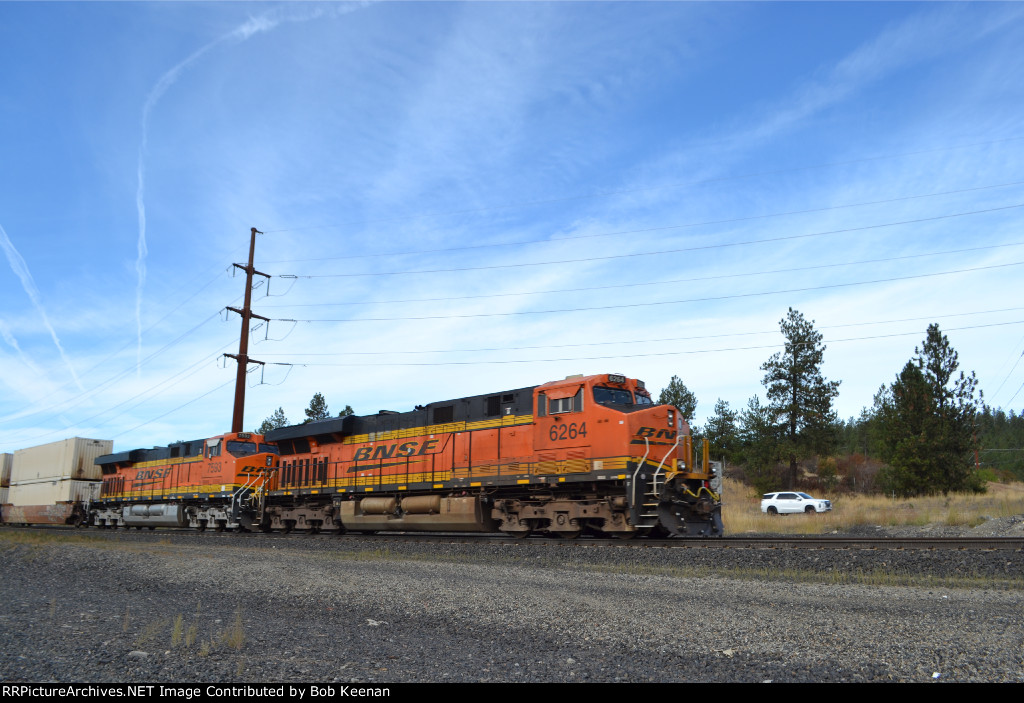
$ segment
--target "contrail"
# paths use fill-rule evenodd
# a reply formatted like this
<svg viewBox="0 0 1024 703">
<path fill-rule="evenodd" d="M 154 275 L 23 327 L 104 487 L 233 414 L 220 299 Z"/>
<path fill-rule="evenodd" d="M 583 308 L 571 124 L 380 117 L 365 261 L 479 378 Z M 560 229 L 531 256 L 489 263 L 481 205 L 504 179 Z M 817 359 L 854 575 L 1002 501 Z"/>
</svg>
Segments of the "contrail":
<svg viewBox="0 0 1024 703">
<path fill-rule="evenodd" d="M 4 250 L 11 268 L 21 281 L 23 287 L 50 333 L 52 339 L 80 391 L 85 391 L 74 370 L 47 315 L 40 299 L 39 293 L 26 263 L 9 238 L 5 230 L 0 225 L 0 245 Z M 6 341 L 20 351 L 17 343 L 5 328 L 3 336 Z"/>
<path fill-rule="evenodd" d="M 339 8 L 318 8 L 311 12 L 299 15 L 281 16 L 280 12 L 275 10 L 256 17 L 251 17 L 233 30 L 206 44 L 162 75 L 148 94 L 142 110 L 141 123 L 141 140 L 138 152 L 136 205 L 138 214 L 138 235 L 136 268 L 137 276 L 136 304 L 138 373 L 141 374 L 142 343 L 142 323 L 141 318 L 142 298 L 146 275 L 146 260 L 148 253 L 146 238 L 145 183 L 145 162 L 148 140 L 148 126 L 150 115 L 162 96 L 179 78 L 184 71 L 213 49 L 223 44 L 240 43 L 257 34 L 271 31 L 282 23 L 307 21 L 326 14 L 341 15 L 357 9 L 364 4 L 358 4 Z"/>
<path fill-rule="evenodd" d="M 45 376 L 41 370 L 24 352 L 8 326 L 3 320 L 0 320 L 0 335 L 8 345 L 14 349 L 23 363 L 41 378 L 45 379 Z"/>
</svg>

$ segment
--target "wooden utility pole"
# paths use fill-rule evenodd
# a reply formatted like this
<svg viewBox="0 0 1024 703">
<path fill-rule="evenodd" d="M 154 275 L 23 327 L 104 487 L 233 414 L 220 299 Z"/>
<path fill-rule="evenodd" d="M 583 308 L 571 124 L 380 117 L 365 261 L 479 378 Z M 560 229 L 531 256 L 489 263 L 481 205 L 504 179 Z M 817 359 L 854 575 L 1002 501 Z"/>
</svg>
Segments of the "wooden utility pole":
<svg viewBox="0 0 1024 703">
<path fill-rule="evenodd" d="M 252 313 L 251 308 L 252 284 L 254 275 L 265 276 L 269 281 L 270 275 L 254 270 L 254 254 L 256 234 L 263 234 L 252 226 L 251 231 L 251 239 L 247 266 L 235 263 L 234 266 L 246 272 L 246 283 L 243 308 L 241 310 L 229 306 L 227 309 L 240 315 L 242 319 L 239 349 L 238 355 L 224 354 L 237 360 L 237 371 L 233 414 L 231 431 L 236 433 L 243 431 L 243 423 L 247 368 L 249 363 L 263 364 L 264 362 L 250 359 L 247 354 L 251 319 L 256 318 L 269 323 L 269 319 Z"/>
</svg>

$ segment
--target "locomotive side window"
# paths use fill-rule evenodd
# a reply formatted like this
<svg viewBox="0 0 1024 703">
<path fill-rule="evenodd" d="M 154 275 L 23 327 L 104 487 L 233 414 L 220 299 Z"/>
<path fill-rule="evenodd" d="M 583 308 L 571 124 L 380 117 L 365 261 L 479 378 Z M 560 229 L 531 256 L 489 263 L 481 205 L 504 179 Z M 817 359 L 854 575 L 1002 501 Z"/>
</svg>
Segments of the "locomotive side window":
<svg viewBox="0 0 1024 703">
<path fill-rule="evenodd" d="M 553 398 L 550 402 L 550 410 L 551 414 L 558 414 L 575 412 L 579 412 L 583 410 L 583 389 L 581 388 L 574 396 L 563 398 Z"/>
<path fill-rule="evenodd" d="M 552 414 L 568 413 L 572 411 L 573 398 L 562 398 L 558 399 L 552 399 L 550 403 L 550 410 Z"/>
<path fill-rule="evenodd" d="M 536 413 L 538 417 L 547 415 L 547 397 L 545 393 L 538 393 L 537 400 L 537 409 Z"/>
</svg>

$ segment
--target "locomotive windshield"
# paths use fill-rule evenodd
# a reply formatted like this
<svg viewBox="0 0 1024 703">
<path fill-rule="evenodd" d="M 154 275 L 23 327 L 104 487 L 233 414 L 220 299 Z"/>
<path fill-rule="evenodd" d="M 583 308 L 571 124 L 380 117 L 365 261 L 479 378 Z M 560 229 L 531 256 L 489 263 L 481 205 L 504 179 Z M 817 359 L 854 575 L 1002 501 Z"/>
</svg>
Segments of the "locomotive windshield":
<svg viewBox="0 0 1024 703">
<path fill-rule="evenodd" d="M 629 405 L 633 405 L 633 396 L 630 390 L 608 387 L 594 386 L 594 399 L 596 403 L 606 405 L 610 404 Z"/>
<path fill-rule="evenodd" d="M 227 451 L 234 457 L 244 457 L 253 455 L 257 453 L 269 453 L 279 455 L 279 451 L 276 446 L 264 443 L 259 444 L 258 449 L 255 443 L 247 441 L 228 441 L 226 444 Z"/>
<path fill-rule="evenodd" d="M 252 455 L 257 453 L 257 447 L 253 442 L 241 441 L 228 441 L 226 444 L 226 449 L 233 457 L 243 457 Z"/>
</svg>

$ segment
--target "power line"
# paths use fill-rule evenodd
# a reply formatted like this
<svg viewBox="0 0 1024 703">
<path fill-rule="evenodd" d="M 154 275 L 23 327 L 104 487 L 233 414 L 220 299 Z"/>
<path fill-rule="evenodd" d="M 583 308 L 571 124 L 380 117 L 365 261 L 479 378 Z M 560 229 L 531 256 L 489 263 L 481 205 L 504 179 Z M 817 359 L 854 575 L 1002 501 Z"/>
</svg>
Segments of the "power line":
<svg viewBox="0 0 1024 703">
<path fill-rule="evenodd" d="M 570 348 L 632 344 L 636 343 L 635 339 L 626 340 L 572 343 L 564 344 L 477 348 L 421 350 L 385 350 L 342 352 L 285 352 L 263 354 L 268 357 L 281 356 L 361 356 L 406 355 L 464 353 Z M 1017 307 L 913 317 L 818 326 L 820 330 L 879 325 L 906 322 L 912 322 L 1024 310 L 1024 306 Z M 768 330 L 714 334 L 704 334 L 681 337 L 659 338 L 645 338 L 644 342 L 650 344 L 658 343 L 761 335 L 778 333 L 778 328 Z"/>
<path fill-rule="evenodd" d="M 119 378 L 138 369 L 143 365 L 170 348 L 217 315 L 219 311 L 171 342 L 162 347 L 126 370 L 102 382 L 88 391 L 77 393 L 73 398 L 80 398 L 79 402 L 86 400 L 100 390 Z M 148 327 L 143 331 L 143 335 L 153 330 L 186 303 L 190 301 L 215 282 L 220 275 L 218 274 Z M 136 346 L 136 340 L 132 339 L 124 345 L 111 353 L 82 373 L 83 378 L 111 360 L 128 348 Z M 0 424 L 12 418 L 26 417 L 53 409 L 64 405 L 64 403 L 59 403 L 28 413 L 0 418 Z M 54 392 L 67 388 L 74 385 L 73 381 L 69 381 L 57 387 Z"/>
<path fill-rule="evenodd" d="M 329 323 L 411 321 L 445 319 L 457 319 L 533 315 L 660 306 L 772 295 L 797 293 L 818 290 L 823 290 L 925 278 L 1003 268 L 1022 265 L 1023 261 L 1002 264 L 915 275 L 884 278 L 867 281 L 841 283 L 750 293 L 742 293 L 664 301 L 644 302 L 610 305 L 526 311 L 499 312 L 398 317 L 385 317 L 309 319 L 271 318 L 279 322 Z"/>
<path fill-rule="evenodd" d="M 0 419 L 0 423 L 32 416 L 57 409 L 66 411 L 79 405 L 124 377 L 132 373 L 146 363 L 181 342 L 204 325 L 219 316 L 221 311 L 219 310 L 149 355 L 145 358 L 101 382 L 92 388 L 65 401 L 53 404 L 36 410 L 9 415 Z M 128 347 L 122 347 L 121 351 Z"/>
<path fill-rule="evenodd" d="M 1024 350 L 1017 356 L 1015 362 L 1003 380 L 992 395 L 993 399 L 997 397 L 1002 388 L 1010 377 L 1024 356 Z M 1018 341 L 1018 345 L 1014 345 L 1014 350 L 1020 343 Z M 1004 362 L 1003 368 L 1005 368 L 1005 364 Z M 1020 340 L 1024 342 L 1024 339 Z"/>
<path fill-rule="evenodd" d="M 588 262 L 652 256 L 662 256 L 671 254 L 801 239 L 921 223 L 994 212 L 1024 207 L 1024 203 L 958 213 L 850 228 L 735 242 L 686 247 L 666 250 L 612 255 L 563 260 L 452 268 L 403 271 L 326 274 L 275 274 L 281 278 L 341 278 L 409 275 L 518 268 Z M 651 230 L 639 229 L 627 233 L 643 233 Z"/>
<path fill-rule="evenodd" d="M 1024 245 L 1024 241 L 1001 244 L 873 259 L 770 270 L 656 281 L 574 288 L 519 292 L 426 298 L 360 301 L 362 305 L 375 304 L 416 303 L 526 296 L 639 287 L 661 286 L 677 283 L 686 283 L 779 274 L 856 265 L 883 263 L 902 260 L 971 252 Z M 261 307 L 276 308 L 325 307 L 351 306 L 351 303 L 339 302 L 266 305 Z"/>
<path fill-rule="evenodd" d="M 96 424 L 101 427 L 117 417 L 137 407 L 148 400 L 145 396 L 157 389 L 168 384 L 182 376 L 189 377 L 201 370 L 203 365 L 219 357 L 222 350 L 231 347 L 231 342 L 212 356 L 208 355 L 182 370 L 146 389 L 112 406 L 107 407 L 93 415 L 72 423 L 65 424 L 62 428 L 36 435 L 24 441 L 34 441 L 63 432 L 76 425 L 80 426 L 92 421 L 134 400 L 141 399 L 138 403 L 111 417 L 104 421 Z M 66 413 L 66 408 L 61 411 Z"/>
<path fill-rule="evenodd" d="M 1021 384 L 1021 385 L 1014 394 L 1007 402 L 1007 406 L 1009 406 L 1021 391 L 1022 390 L 1024 390 L 1024 383 Z"/>
<path fill-rule="evenodd" d="M 887 155 L 868 157 L 846 161 L 807 165 L 782 169 L 703 179 L 684 183 L 605 191 L 596 193 L 520 202 L 503 205 L 434 213 L 426 213 L 345 223 L 307 226 L 273 230 L 267 229 L 268 234 L 291 232 L 316 229 L 331 229 L 360 224 L 401 221 L 431 217 L 441 217 L 551 204 L 576 200 L 593 199 L 656 190 L 694 187 L 695 186 L 817 169 L 886 160 L 979 146 L 985 146 L 1024 139 L 1024 137 L 1009 137 L 1001 139 Z"/>
<path fill-rule="evenodd" d="M 368 363 L 305 363 L 267 362 L 272 365 L 287 366 L 320 367 L 436 366 L 541 363 L 658 357 L 711 353 L 772 349 L 780 347 L 782 343 L 774 344 L 694 350 L 677 350 L 666 352 L 653 352 L 600 356 L 535 359 L 485 360 L 438 362 L 408 362 L 396 363 L 390 362 Z M 822 340 L 826 344 L 920 335 L 920 329 L 915 331 L 858 337 Z M 957 331 L 1020 324 L 1024 324 L 1024 320 L 951 328 L 946 331 Z"/>
<path fill-rule="evenodd" d="M 233 383 L 234 383 L 234 378 L 189 401 L 158 416 L 113 436 L 112 439 L 115 439 L 165 417 L 197 401 L 210 395 L 215 392 L 224 388 Z"/>
<path fill-rule="evenodd" d="M 806 214 L 873 205 L 883 204 L 1005 187 L 1024 184 L 1024 180 L 1012 182 L 925 194 L 913 195 L 881 200 L 792 211 L 663 226 L 639 230 L 629 230 L 583 235 L 577 235 L 511 242 L 503 242 L 443 248 L 363 254 L 332 257 L 323 257 L 299 259 L 277 259 L 274 263 L 296 263 L 300 262 L 346 260 L 408 255 L 443 253 L 491 248 L 538 244 L 617 236 L 636 233 L 662 231 L 722 224 L 727 224 L 801 214 Z"/>
</svg>

